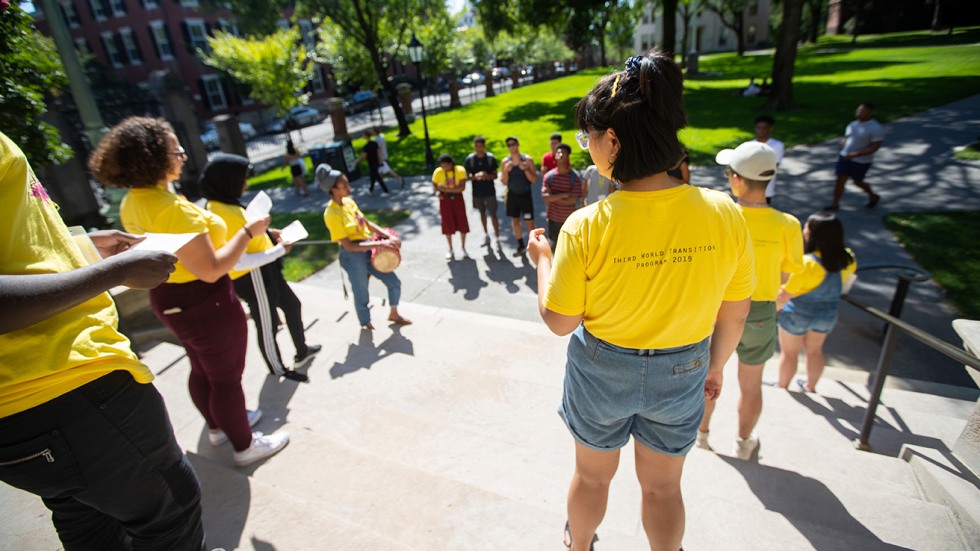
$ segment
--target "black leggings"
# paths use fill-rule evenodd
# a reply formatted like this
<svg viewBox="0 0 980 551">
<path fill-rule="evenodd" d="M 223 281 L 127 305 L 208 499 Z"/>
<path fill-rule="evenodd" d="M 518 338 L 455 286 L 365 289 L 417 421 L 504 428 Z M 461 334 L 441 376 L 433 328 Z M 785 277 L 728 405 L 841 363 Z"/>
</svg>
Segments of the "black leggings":
<svg viewBox="0 0 980 551">
<path fill-rule="evenodd" d="M 373 193 L 375 182 L 379 183 L 382 189 L 387 194 L 389 190 L 384 182 L 383 177 L 379 174 L 380 166 L 369 166 L 370 178 L 370 184 L 369 191 Z"/>
<path fill-rule="evenodd" d="M 301 303 L 289 286 L 282 274 L 280 261 L 276 261 L 251 271 L 233 282 L 238 296 L 247 303 L 255 326 L 261 353 L 271 373 L 281 377 L 286 370 L 275 337 L 279 321 L 277 308 L 283 311 L 288 329 L 298 355 L 306 355 L 307 349 L 301 312 Z"/>
</svg>

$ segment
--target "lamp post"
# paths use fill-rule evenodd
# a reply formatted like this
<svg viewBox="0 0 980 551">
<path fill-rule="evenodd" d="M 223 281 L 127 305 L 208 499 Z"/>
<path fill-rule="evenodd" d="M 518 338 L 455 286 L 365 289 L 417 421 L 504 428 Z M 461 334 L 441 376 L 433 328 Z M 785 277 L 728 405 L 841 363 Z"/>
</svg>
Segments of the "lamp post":
<svg viewBox="0 0 980 551">
<path fill-rule="evenodd" d="M 415 67 L 419 78 L 419 92 L 423 119 L 425 152 L 425 159 L 427 170 L 433 170 L 435 165 L 434 157 L 432 151 L 427 127 L 426 112 L 424 101 L 424 93 L 421 66 L 423 55 L 423 46 L 413 33 L 412 37 L 407 47 L 409 56 Z"/>
</svg>

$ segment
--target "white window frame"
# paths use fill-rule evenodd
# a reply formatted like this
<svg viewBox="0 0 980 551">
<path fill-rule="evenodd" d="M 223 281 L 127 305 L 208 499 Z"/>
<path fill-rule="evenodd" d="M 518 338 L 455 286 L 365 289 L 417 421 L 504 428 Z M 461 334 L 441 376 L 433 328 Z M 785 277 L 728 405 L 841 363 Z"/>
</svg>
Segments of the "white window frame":
<svg viewBox="0 0 980 551">
<path fill-rule="evenodd" d="M 115 18 L 122 17 L 126 15 L 126 9 L 124 0 L 110 0 L 109 2 L 111 10 Z"/>
<path fill-rule="evenodd" d="M 302 41 L 307 50 L 313 50 L 316 46 L 316 41 L 314 27 L 312 23 L 309 19 L 300 19 L 297 21 L 300 32 Z"/>
<path fill-rule="evenodd" d="M 114 68 L 122 68 L 124 65 L 122 61 L 122 54 L 118 49 L 115 39 L 114 33 L 110 31 L 106 31 L 100 35 L 107 54 L 108 60 Z"/>
<path fill-rule="evenodd" d="M 212 111 L 226 109 L 228 106 L 227 99 L 225 96 L 223 87 L 219 75 L 205 75 L 201 77 L 203 84 L 205 93 L 207 94 L 208 103 Z M 215 93 L 220 101 L 215 101 Z M 210 86 L 214 87 L 213 91 Z"/>
<path fill-rule="evenodd" d="M 317 94 L 326 92 L 326 86 L 324 80 L 322 76 L 322 70 L 320 66 L 316 65 L 313 69 L 310 80 L 312 91 Z"/>
<path fill-rule="evenodd" d="M 104 11 L 100 1 L 98 0 L 87 0 L 95 16 L 96 21 L 104 21 L 107 19 L 107 15 Z"/>
<path fill-rule="evenodd" d="M 164 21 L 150 21 L 150 27 L 153 31 L 153 39 L 156 45 L 160 55 L 160 59 L 164 61 L 169 61 L 175 59 L 174 44 L 169 40 Z M 166 48 L 168 51 L 165 50 L 164 45 Z"/>
<path fill-rule="evenodd" d="M 139 48 L 136 37 L 132 29 L 127 27 L 119 28 L 119 31 L 126 53 L 131 65 L 142 65 L 142 53 Z"/>
<path fill-rule="evenodd" d="M 238 28 L 237 22 L 233 20 L 222 19 L 218 19 L 218 24 L 221 28 L 223 30 L 234 36 L 239 37 L 241 36 L 240 32 Z"/>
<path fill-rule="evenodd" d="M 198 0 L 180 0 L 180 4 L 185 7 L 195 7 L 195 8 L 199 6 L 199 4 Z"/>
<path fill-rule="evenodd" d="M 205 52 L 209 52 L 209 46 L 207 40 L 208 35 L 204 20 L 197 18 L 185 19 L 188 36 L 191 42 L 190 47 L 196 52 L 198 48 L 199 48 Z M 200 35 L 199 37 L 195 37 L 195 30 L 199 31 Z"/>
<path fill-rule="evenodd" d="M 63 7 L 68 25 L 71 29 L 80 28 L 80 21 L 77 9 L 74 3 L 70 1 L 62 0 L 61 5 Z"/>
<path fill-rule="evenodd" d="M 81 37 L 74 40 L 75 47 L 77 51 L 84 55 L 91 55 L 92 53 L 88 45 L 88 42 L 85 38 Z"/>
<path fill-rule="evenodd" d="M 157 0 L 141 0 L 142 4 L 146 10 L 150 10 L 155 9 L 159 6 Z"/>
</svg>

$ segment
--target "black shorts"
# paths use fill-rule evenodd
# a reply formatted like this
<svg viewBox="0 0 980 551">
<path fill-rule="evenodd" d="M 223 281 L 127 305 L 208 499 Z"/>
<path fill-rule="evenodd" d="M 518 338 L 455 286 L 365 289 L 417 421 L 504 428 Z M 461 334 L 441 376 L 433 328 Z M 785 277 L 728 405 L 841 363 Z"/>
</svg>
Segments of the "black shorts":
<svg viewBox="0 0 980 551">
<path fill-rule="evenodd" d="M 298 165 L 290 165 L 291 176 L 295 177 L 302 176 L 302 169 L 303 168 Z"/>
<path fill-rule="evenodd" d="M 506 215 L 511 218 L 521 218 L 534 221 L 534 208 L 531 194 L 524 195 L 520 195 L 508 192 L 506 196 Z"/>
</svg>

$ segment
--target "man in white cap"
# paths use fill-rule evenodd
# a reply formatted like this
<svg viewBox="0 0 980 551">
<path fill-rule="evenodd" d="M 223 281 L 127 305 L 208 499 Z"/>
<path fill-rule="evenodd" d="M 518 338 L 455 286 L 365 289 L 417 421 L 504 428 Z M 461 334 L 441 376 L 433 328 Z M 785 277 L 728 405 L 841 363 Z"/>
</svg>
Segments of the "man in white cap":
<svg viewBox="0 0 980 551">
<path fill-rule="evenodd" d="M 762 409 L 762 373 L 765 362 L 773 356 L 777 339 L 776 308 L 775 301 L 782 283 L 792 274 L 803 270 L 803 241 L 800 223 L 794 216 L 774 209 L 767 203 L 765 193 L 768 182 L 776 175 L 777 155 L 771 147 L 761 142 L 745 142 L 735 149 L 724 149 L 716 155 L 716 163 L 726 166 L 725 172 L 731 189 L 737 200 L 752 237 L 755 261 L 756 286 L 752 296 L 750 310 L 741 339 L 737 347 L 740 393 L 738 408 L 739 423 L 734 455 L 748 461 L 759 448 L 759 438 L 753 433 Z M 707 441 L 710 421 L 716 402 L 706 402 L 705 412 L 697 437 L 697 446 L 712 450 Z"/>
</svg>

